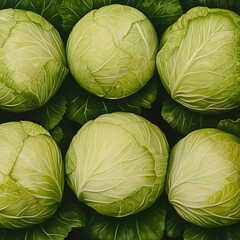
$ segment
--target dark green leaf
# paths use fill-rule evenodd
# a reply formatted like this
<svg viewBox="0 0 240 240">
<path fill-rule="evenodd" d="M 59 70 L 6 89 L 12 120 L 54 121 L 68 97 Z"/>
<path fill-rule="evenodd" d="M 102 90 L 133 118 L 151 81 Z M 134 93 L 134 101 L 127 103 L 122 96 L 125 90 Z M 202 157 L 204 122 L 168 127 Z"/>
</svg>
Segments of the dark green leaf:
<svg viewBox="0 0 240 240">
<path fill-rule="evenodd" d="M 166 223 L 166 233 L 168 237 L 173 238 L 177 238 L 182 236 L 185 228 L 186 227 L 186 223 L 176 212 L 172 206 L 169 206 L 167 210 Z"/>
<path fill-rule="evenodd" d="M 210 8 L 221 8 L 230 10 L 234 11 L 239 14 L 240 14 L 240 0 L 180 0 L 181 5 L 185 12 L 191 8 L 195 7 L 196 6 L 206 6 Z"/>
<path fill-rule="evenodd" d="M 152 103 L 155 101 L 157 95 L 158 83 L 157 78 L 152 78 L 143 88 L 136 93 L 128 97 L 121 99 L 113 100 L 101 98 L 94 95 L 86 91 L 79 86 L 73 81 L 69 85 L 65 87 L 65 95 L 67 99 L 68 104 L 67 105 L 66 117 L 82 125 L 89 120 L 93 119 L 102 114 L 107 113 L 118 111 L 133 112 L 131 113 L 141 114 L 142 108 L 150 108 Z"/>
<path fill-rule="evenodd" d="M 70 203 L 62 204 L 56 214 L 51 218 L 45 222 L 41 224 L 25 229 L 18 230 L 14 230 L 0 229 L 0 239 L 3 240 L 60 240 L 64 240 L 72 229 L 77 227 L 79 228 L 84 227 L 85 223 L 85 216 L 78 206 L 74 204 Z"/>
<path fill-rule="evenodd" d="M 119 4 L 128 5 L 136 8 L 142 12 L 151 20 L 153 24 L 166 26 L 171 24 L 177 20 L 183 13 L 179 0 L 121 0 L 123 1 L 117 0 L 95 0 L 97 1 L 89 0 L 64 0 L 60 11 L 62 16 L 63 22 L 63 29 L 70 31 L 77 22 L 86 14 L 93 9 L 96 9 L 106 5 L 115 4 Z"/>
<path fill-rule="evenodd" d="M 189 225 L 186 229 L 183 235 L 184 236 L 184 240 L 235 240 L 240 239 L 240 221 L 239 223 L 232 225 L 224 227 L 218 228 L 209 229 L 198 227 L 193 225 Z"/>
<path fill-rule="evenodd" d="M 66 108 L 67 102 L 66 98 L 62 95 L 56 95 L 56 96 L 43 106 L 42 108 L 26 113 L 25 116 L 28 116 L 28 120 L 34 121 L 35 122 L 43 126 L 45 129 L 50 130 L 54 128 L 62 119 L 67 109 Z"/>
<path fill-rule="evenodd" d="M 93 8 L 96 9 L 106 5 L 109 5 L 114 3 L 113 0 L 93 0 Z"/>
<path fill-rule="evenodd" d="M 142 2 L 142 6 L 140 9 L 151 21 L 154 25 L 158 26 L 162 26 L 165 28 L 173 23 L 178 20 L 178 19 L 183 13 L 179 0 L 170 0 L 152 1 L 151 5 L 150 6 L 149 1 L 146 0 Z"/>
<path fill-rule="evenodd" d="M 225 240 L 231 240 L 240 239 L 240 222 L 238 222 L 238 223 L 231 226 L 227 227 L 223 229 L 224 233 L 225 234 L 221 236 L 226 238 L 223 239 Z"/>
<path fill-rule="evenodd" d="M 190 225 L 185 231 L 183 237 L 184 235 L 184 240 L 221 240 L 218 237 L 218 232 L 213 230 L 201 228 L 193 225 Z"/>
<path fill-rule="evenodd" d="M 169 125 L 179 133 L 185 135 L 191 132 L 192 131 L 202 128 L 212 127 L 216 128 L 219 122 L 223 119 L 229 118 L 234 120 L 240 117 L 240 108 L 235 109 L 230 112 L 219 114 L 217 114 L 211 115 L 194 112 L 186 108 L 173 100 L 169 97 L 166 97 L 164 101 L 163 100 L 163 105 L 161 113 L 162 116 Z"/>
<path fill-rule="evenodd" d="M 57 143 L 61 150 L 63 156 L 65 156 L 66 153 L 70 143 L 73 137 L 79 129 L 79 126 L 77 126 L 72 122 L 67 120 L 67 119 L 63 119 L 65 120 L 61 122 L 61 126 L 59 125 L 55 126 L 54 128 L 50 130 L 50 133 L 53 138 Z"/>
<path fill-rule="evenodd" d="M 13 8 L 14 8 L 15 4 L 15 0 L 0 0 L 0 9 Z"/>
<path fill-rule="evenodd" d="M 225 119 L 220 121 L 217 127 L 222 130 L 226 132 L 228 132 L 238 137 L 240 137 L 240 118 L 235 121 L 230 119 Z"/>
<path fill-rule="evenodd" d="M 64 0 L 62 5 L 61 6 L 60 11 L 62 18 L 62 25 L 64 29 L 70 32 L 75 24 L 79 21 L 80 17 L 81 18 L 93 8 L 93 1 L 91 0 Z"/>
<path fill-rule="evenodd" d="M 182 14 L 183 13 L 179 0 L 127 0 L 123 1 L 117 0 L 113 0 L 114 3 L 124 4 L 129 5 L 136 8 L 145 14 L 151 21 L 154 25 L 162 25 L 166 26 L 171 24 L 175 22 Z"/>
<path fill-rule="evenodd" d="M 50 131 L 51 135 L 57 143 L 59 146 L 60 146 L 65 136 L 64 135 L 63 130 L 61 126 L 56 126 Z"/>
<path fill-rule="evenodd" d="M 159 200 L 151 207 L 135 215 L 123 218 L 114 218 L 108 217 L 92 212 L 88 219 L 86 227 L 84 231 L 88 237 L 89 235 L 91 239 L 97 240 L 101 239 L 108 240 L 147 240 L 160 240 L 164 233 L 165 227 L 166 207 L 165 200 Z"/>
</svg>

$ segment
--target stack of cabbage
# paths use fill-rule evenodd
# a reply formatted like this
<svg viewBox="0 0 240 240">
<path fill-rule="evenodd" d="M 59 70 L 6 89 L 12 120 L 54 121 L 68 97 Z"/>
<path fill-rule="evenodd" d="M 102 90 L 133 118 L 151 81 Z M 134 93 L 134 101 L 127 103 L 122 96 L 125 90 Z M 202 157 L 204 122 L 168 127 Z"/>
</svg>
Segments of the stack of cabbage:
<svg viewBox="0 0 240 240">
<path fill-rule="evenodd" d="M 52 137 L 49 132 L 39 125 L 28 121 L 11 121 L 0 125 L 0 196 L 1 200 L 0 209 L 0 226 L 6 228 L 21 228 L 30 226 L 34 224 L 38 224 L 53 216 L 62 201 L 62 197 L 64 184 L 64 172 L 61 151 Z M 0 39 L 1 45 L 0 54 L 1 58 L 0 67 L 1 71 L 0 88 L 0 108 L 15 112 L 22 112 L 41 107 L 44 104 L 56 93 L 67 73 L 65 52 L 64 45 L 60 36 L 56 29 L 38 14 L 32 12 L 21 10 L 6 9 L 0 12 L 0 19 L 1 23 L 0 32 Z"/>
<path fill-rule="evenodd" d="M 69 184 L 79 199 L 100 212 L 107 215 L 121 217 L 136 213 L 150 206 L 160 195 L 164 188 L 169 148 L 164 133 L 155 125 L 141 117 L 134 114 L 120 112 L 107 116 L 103 115 L 93 122 L 88 122 L 73 139 L 66 156 L 66 170 Z M 137 91 L 149 81 L 155 71 L 155 61 L 158 45 L 156 32 L 150 21 L 138 10 L 128 6 L 112 5 L 91 12 L 81 19 L 69 36 L 67 48 L 69 66 L 74 77 L 88 90 L 105 97 L 114 98 L 124 97 Z M 52 216 L 61 200 L 63 189 L 63 166 L 60 151 L 48 132 L 30 122 L 22 121 L 2 124 L 3 131 L 0 135 L 1 146 L 2 176 L 1 186 L 5 189 L 0 196 L 3 199 L 0 222 L 3 227 L 24 227 L 41 222 Z M 21 10 L 8 9 L 0 11 L 2 21 L 8 23 L 2 30 L 2 46 L 1 51 L 5 54 L 2 62 L 1 95 L 1 107 L 10 111 L 17 111 L 22 112 L 41 107 L 56 93 L 67 73 L 64 45 L 56 29 L 40 16 L 32 12 Z M 17 212 L 15 204 L 21 208 Z M 93 47 L 87 47 L 90 41 Z M 109 72 L 113 73 L 108 80 Z M 100 42 L 101 36 L 106 36 Z M 13 193 L 14 198 L 8 194 Z M 91 26 L 88 21 L 93 21 Z"/>
<path fill-rule="evenodd" d="M 119 112 L 101 116 L 96 119 L 85 124 L 73 139 L 66 156 L 66 169 L 68 183 L 79 199 L 99 212 L 106 215 L 120 217 L 136 213 L 152 205 L 162 192 L 164 187 L 168 156 L 168 144 L 164 134 L 159 128 L 141 117 L 128 113 Z M 134 93 L 143 87 L 151 78 L 155 70 L 155 60 L 158 48 L 157 34 L 153 26 L 143 13 L 132 7 L 117 4 L 103 7 L 88 13 L 75 25 L 69 36 L 67 44 L 67 56 L 70 69 L 74 77 L 83 88 L 101 97 L 110 98 L 122 98 Z"/>
<path fill-rule="evenodd" d="M 236 13 L 222 9 L 210 9 L 203 7 L 197 7 L 190 10 L 166 30 L 161 38 L 160 47 L 157 57 L 157 67 L 162 83 L 171 97 L 182 105 L 194 111 L 212 114 L 231 110 L 240 106 L 240 17 Z M 212 128 L 204 128 L 190 133 L 176 144 L 171 151 L 170 161 L 166 188 L 169 200 L 181 217 L 192 223 L 204 227 L 216 227 L 229 225 L 240 221 L 240 139 L 231 134 Z"/>
<path fill-rule="evenodd" d="M 142 1 L 138 3 L 131 1 L 121 4 L 113 0 L 107 4 L 79 2 L 80 9 L 74 1 L 62 0 L 61 4 L 51 1 L 44 11 L 38 11 L 40 2 L 28 5 L 27 1 L 15 1 L 16 6 L 4 5 L 20 9 L 9 8 L 0 11 L 0 66 L 1 70 L 0 85 L 0 164 L 0 239 L 64 239 L 74 226 L 81 228 L 77 238 L 98 239 L 159 239 L 164 236 L 200 239 L 205 236 L 213 240 L 220 234 L 232 238 L 239 236 L 240 212 L 240 120 L 240 80 L 240 16 L 235 12 L 220 8 L 194 7 L 184 13 L 179 1 Z M 49 9 L 56 11 L 49 19 L 54 25 L 44 18 Z M 201 119 L 212 119 L 207 124 L 202 125 Z M 82 15 L 74 19 L 73 14 L 82 11 Z M 168 12 L 172 17 L 170 21 L 164 21 Z M 71 9 L 75 3 L 76 9 Z"/>
</svg>

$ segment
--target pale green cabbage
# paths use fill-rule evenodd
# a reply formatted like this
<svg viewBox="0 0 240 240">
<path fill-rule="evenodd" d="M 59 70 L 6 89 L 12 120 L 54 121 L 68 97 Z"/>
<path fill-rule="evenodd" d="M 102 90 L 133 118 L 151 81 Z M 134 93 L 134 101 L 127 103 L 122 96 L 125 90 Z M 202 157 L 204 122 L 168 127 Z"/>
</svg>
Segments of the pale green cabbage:
<svg viewBox="0 0 240 240">
<path fill-rule="evenodd" d="M 158 40 L 156 32 L 153 26 L 146 16 L 138 10 L 129 6 L 116 4 L 112 4 L 91 11 L 81 18 L 70 33 L 67 44 L 67 57 L 70 70 L 77 82 L 88 91 L 99 96 L 112 99 L 126 97 L 136 92 L 146 84 L 155 72 L 155 59 L 158 48 Z"/>
<path fill-rule="evenodd" d="M 58 32 L 52 25 L 39 15 L 33 12 L 19 9 L 4 9 L 0 11 L 0 99 L 0 108 L 16 112 L 21 112 L 41 107 L 45 103 L 54 95 L 59 88 L 67 73 L 65 48 L 61 38 Z"/>
<path fill-rule="evenodd" d="M 86 123 L 78 132 L 73 139 L 66 154 L 66 166 L 67 182 L 76 195 L 79 200 L 91 207 L 100 213 L 108 216 L 121 217 L 136 213 L 152 205 L 162 192 L 164 187 L 168 156 L 169 146 L 164 134 L 158 127 L 142 117 L 132 113 L 122 112 L 101 115 L 97 118 Z"/>
<path fill-rule="evenodd" d="M 206 7 L 196 7 L 191 9 L 165 31 L 160 42 L 160 50 L 157 55 L 156 64 L 162 82 L 166 89 L 173 99 L 191 110 L 200 112 L 215 113 L 230 110 L 240 106 L 240 16 L 230 10 L 218 9 L 210 9 Z"/>
<path fill-rule="evenodd" d="M 64 183 L 64 172 L 61 152 L 54 140 L 46 130 L 39 125 L 27 121 L 11 122 L 0 124 L 0 214 L 0 227 L 5 228 L 21 228 L 26 227 L 43 222 L 54 214 L 61 202 L 62 198 Z"/>
<path fill-rule="evenodd" d="M 170 154 L 169 165 L 166 187 L 169 200 L 181 217 L 190 222 L 196 225 L 209 228 L 229 225 L 240 221 L 240 139 L 235 136 L 217 129 L 211 128 L 207 128 L 194 131 L 186 136 L 175 145 Z"/>
</svg>

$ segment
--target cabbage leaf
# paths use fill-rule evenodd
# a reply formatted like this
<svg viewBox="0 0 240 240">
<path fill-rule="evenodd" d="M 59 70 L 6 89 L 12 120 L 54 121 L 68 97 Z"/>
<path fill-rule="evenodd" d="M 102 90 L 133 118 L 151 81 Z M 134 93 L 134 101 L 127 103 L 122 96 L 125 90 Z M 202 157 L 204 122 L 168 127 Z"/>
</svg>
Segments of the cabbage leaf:
<svg viewBox="0 0 240 240">
<path fill-rule="evenodd" d="M 136 93 L 128 97 L 123 98 L 114 100 L 106 99 L 96 96 L 86 91 L 73 81 L 69 81 L 68 84 L 64 86 L 65 91 L 64 93 L 67 100 L 67 108 L 65 116 L 69 119 L 74 121 L 82 125 L 89 120 L 93 119 L 102 114 L 107 113 L 118 111 L 133 112 L 131 113 L 141 114 L 143 108 L 147 109 L 151 108 L 153 102 L 156 100 L 158 88 L 158 82 L 157 78 L 152 78 L 143 88 Z"/>
<path fill-rule="evenodd" d="M 65 97 L 62 95 L 58 95 L 57 93 L 57 95 L 42 107 L 40 109 L 34 110 L 25 114 L 26 118 L 28 118 L 28 120 L 34 121 L 43 126 L 45 129 L 50 130 L 57 126 L 62 119 L 67 109 L 66 104 L 67 106 L 67 101 Z"/>
<path fill-rule="evenodd" d="M 187 227 L 186 228 L 183 235 L 183 239 L 186 240 L 223 240 L 221 239 L 227 240 L 231 240 L 240 239 L 240 223 L 239 223 L 226 227 L 210 229 L 203 228 L 192 225 L 190 225 Z"/>
<path fill-rule="evenodd" d="M 59 30 L 60 29 L 62 28 L 62 17 L 60 13 L 60 8 L 64 0 L 43 0 L 39 1 L 31 0 L 0 0 L 0 9 L 7 8 L 15 8 L 29 10 L 37 13 L 41 15 L 46 19 Z"/>
<path fill-rule="evenodd" d="M 234 135 L 239 137 L 240 139 L 240 118 L 239 118 L 235 121 L 231 119 L 225 119 L 220 121 L 217 126 L 218 128 L 226 132 L 228 132 Z"/>
<path fill-rule="evenodd" d="M 119 4 L 128 5 L 136 8 L 142 12 L 150 19 L 153 24 L 163 26 L 171 24 L 177 20 L 182 14 L 182 9 L 180 5 L 179 0 L 137 0 L 99 0 L 95 1 L 91 0 L 64 0 L 60 10 L 62 16 L 63 22 L 63 28 L 68 31 L 72 29 L 72 28 L 77 22 L 80 18 L 93 9 L 99 8 L 105 5 L 114 4 Z"/>
<path fill-rule="evenodd" d="M 86 212 L 86 227 L 82 229 L 83 233 L 91 239 L 100 240 L 100 239 L 109 240 L 133 240 L 146 240 L 144 239 L 153 240 L 157 240 L 162 239 L 165 229 L 166 207 L 166 199 L 160 197 L 151 207 L 135 215 L 125 218 L 113 218 L 104 216 L 97 213 L 88 209 L 89 212 Z"/>
<path fill-rule="evenodd" d="M 220 114 L 205 114 L 191 111 L 185 107 L 173 100 L 168 96 L 164 98 L 163 105 L 163 106 L 161 110 L 161 114 L 164 120 L 175 130 L 179 133 L 183 135 L 185 135 L 193 131 L 201 128 L 214 127 L 216 128 L 219 122 L 220 121 L 224 119 L 229 118 L 234 120 L 240 117 L 240 108 L 235 109 L 229 112 L 224 113 Z"/>
<path fill-rule="evenodd" d="M 211 8 L 219 8 L 226 9 L 234 11 L 239 14 L 240 14 L 240 0 L 180 0 L 180 2 L 184 11 L 185 12 L 192 8 L 196 6 L 205 6 Z"/>
<path fill-rule="evenodd" d="M 81 228 L 85 226 L 85 216 L 79 206 L 73 203 L 63 203 L 60 207 L 56 214 L 51 218 L 43 223 L 29 228 L 24 229 L 14 230 L 0 229 L 0 240 L 6 240 L 10 239 L 13 240 L 40 240 L 38 239 L 45 240 L 64 240 L 68 235 L 70 231 L 74 228 Z"/>
</svg>

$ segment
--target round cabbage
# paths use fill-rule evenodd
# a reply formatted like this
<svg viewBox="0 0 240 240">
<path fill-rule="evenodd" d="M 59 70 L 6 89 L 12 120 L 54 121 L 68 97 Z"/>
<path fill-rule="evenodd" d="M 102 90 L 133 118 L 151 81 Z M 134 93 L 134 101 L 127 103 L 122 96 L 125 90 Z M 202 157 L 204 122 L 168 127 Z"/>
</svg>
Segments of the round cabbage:
<svg viewBox="0 0 240 240">
<path fill-rule="evenodd" d="M 158 72 L 162 82 L 166 89 L 173 99 L 188 108 L 194 111 L 209 113 L 216 113 L 230 110 L 240 106 L 240 16 L 230 10 L 220 9 L 210 9 L 206 7 L 196 7 L 191 9 L 165 31 L 160 42 L 160 50 L 157 55 L 156 62 Z"/>
<path fill-rule="evenodd" d="M 67 73 L 65 48 L 60 36 L 56 29 L 42 17 L 34 12 L 18 9 L 4 9 L 0 11 L 0 88 L 0 108 L 15 112 L 21 112 L 39 108 L 49 100 L 56 92 L 59 88 Z"/>
<path fill-rule="evenodd" d="M 166 187 L 169 200 L 181 217 L 190 222 L 196 225 L 207 228 L 224 226 L 236 223 L 240 220 L 240 139 L 230 134 L 217 129 L 209 128 L 205 129 L 196 130 L 185 137 L 176 144 L 173 148 L 170 155 Z"/>
<path fill-rule="evenodd" d="M 115 4 L 111 4 L 91 11 L 82 18 L 79 21 L 74 27 L 69 36 L 67 43 L 67 57 L 70 70 L 76 81 L 86 90 L 98 96 L 111 99 L 122 98 L 130 95 L 136 92 L 146 84 L 152 76 L 155 71 L 155 60 L 158 48 L 158 40 L 156 32 L 153 26 L 146 16 L 138 10 L 130 6 Z"/>
<path fill-rule="evenodd" d="M 164 134 L 158 127 L 142 117 L 132 113 L 122 112 L 101 115 L 97 118 L 86 123 L 73 138 L 66 155 L 66 165 L 67 183 L 80 201 L 86 204 L 102 214 L 115 217 L 122 217 L 134 214 L 152 205 L 162 192 L 164 187 L 168 157 L 169 146 Z"/>
<path fill-rule="evenodd" d="M 62 158 L 60 150 L 55 142 L 47 131 L 39 125 L 27 121 L 11 122 L 0 124 L 0 200 L 0 228 L 25 228 L 43 222 L 54 214 L 61 202 L 62 198 L 64 183 L 64 172 Z"/>
</svg>

